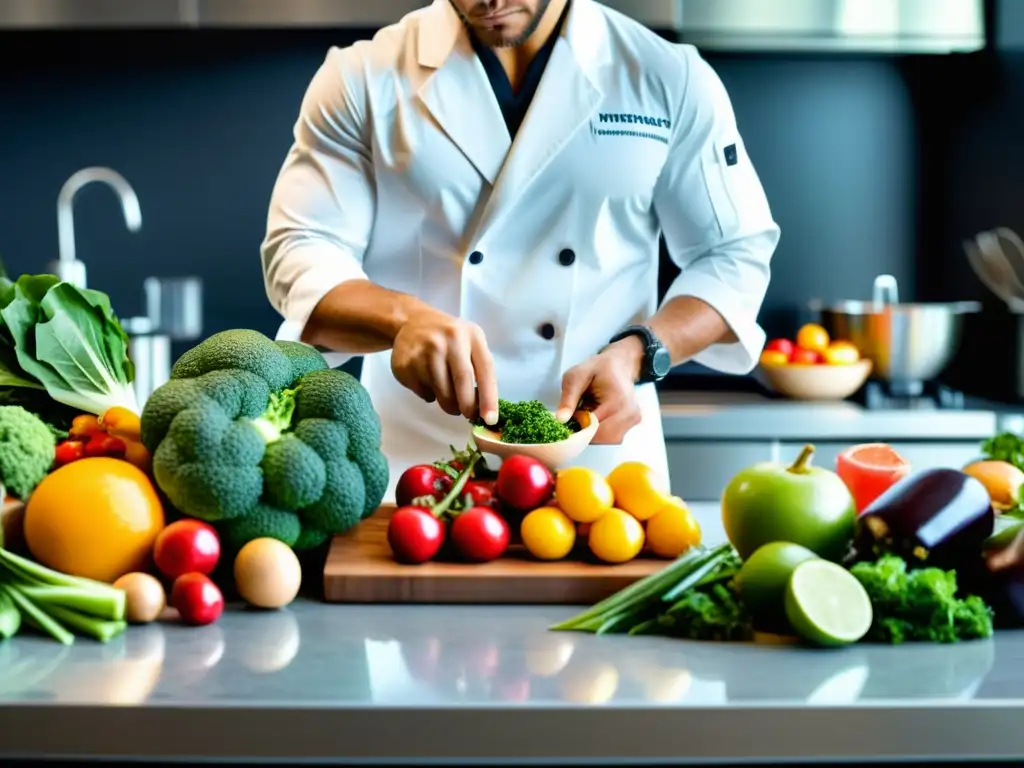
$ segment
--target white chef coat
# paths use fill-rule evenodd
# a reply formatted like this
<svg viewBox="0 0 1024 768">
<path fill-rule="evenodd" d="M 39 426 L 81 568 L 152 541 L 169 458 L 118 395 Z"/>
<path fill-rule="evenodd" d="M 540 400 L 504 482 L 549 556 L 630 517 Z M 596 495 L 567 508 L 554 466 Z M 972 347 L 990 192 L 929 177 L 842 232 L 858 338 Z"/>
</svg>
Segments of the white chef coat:
<svg viewBox="0 0 1024 768">
<path fill-rule="evenodd" d="M 692 296 L 707 302 L 724 317 L 739 341 L 711 346 L 694 359 L 716 370 L 740 374 L 752 370 L 765 341 L 756 319 L 769 281 L 769 262 L 781 235 L 737 128 L 731 103 L 720 79 L 692 46 L 668 43 L 627 17 L 592 0 L 574 0 L 522 128 L 512 142 L 491 87 L 463 25 L 448 0 L 436 0 L 365 41 L 330 51 L 306 92 L 289 151 L 273 192 L 262 259 L 269 299 L 285 318 L 278 338 L 298 339 L 314 307 L 331 288 L 350 279 L 369 279 L 386 288 L 416 295 L 434 307 L 482 326 L 494 358 L 501 398 L 558 404 L 563 373 L 596 353 L 623 327 L 648 319 L 656 310 L 660 235 L 681 272 L 664 297 Z M 389 351 L 366 356 L 361 377 L 379 413 L 392 477 L 389 500 L 399 473 L 412 464 L 439 459 L 468 442 L 468 423 L 420 400 L 393 379 Z M 591 446 L 576 462 L 606 472 L 626 459 L 646 461 L 667 480 L 668 472 L 657 393 L 650 384 L 636 388 L 643 418 L 619 446 Z M 328 355 L 331 364 L 342 364 L 345 355 Z"/>
</svg>

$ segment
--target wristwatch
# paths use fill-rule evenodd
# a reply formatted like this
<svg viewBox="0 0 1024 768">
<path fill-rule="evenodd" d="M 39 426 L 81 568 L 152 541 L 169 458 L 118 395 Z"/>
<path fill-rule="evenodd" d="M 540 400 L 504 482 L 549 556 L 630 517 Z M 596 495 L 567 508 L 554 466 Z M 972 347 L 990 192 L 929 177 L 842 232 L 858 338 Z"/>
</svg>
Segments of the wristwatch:
<svg viewBox="0 0 1024 768">
<path fill-rule="evenodd" d="M 671 357 L 667 348 L 647 326 L 641 325 L 635 325 L 626 328 L 611 339 L 609 345 L 633 335 L 640 337 L 645 347 L 638 383 L 646 383 L 662 381 L 671 369 Z"/>
</svg>

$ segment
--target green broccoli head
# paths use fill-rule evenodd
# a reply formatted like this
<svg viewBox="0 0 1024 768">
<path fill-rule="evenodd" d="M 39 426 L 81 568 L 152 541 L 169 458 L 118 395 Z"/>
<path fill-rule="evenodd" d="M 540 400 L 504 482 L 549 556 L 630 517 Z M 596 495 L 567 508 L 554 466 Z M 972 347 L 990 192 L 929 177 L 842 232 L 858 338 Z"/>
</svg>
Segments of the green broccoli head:
<svg viewBox="0 0 1024 768">
<path fill-rule="evenodd" d="M 182 513 L 217 525 L 228 549 L 236 549 L 255 538 L 270 536 L 298 549 L 315 547 L 373 513 L 382 499 L 388 483 L 388 467 L 380 447 L 380 423 L 366 390 L 349 373 L 329 369 L 322 355 L 307 344 L 275 342 L 254 331 L 238 330 L 216 334 L 183 355 L 172 368 L 171 380 L 151 394 L 142 413 L 142 440 L 153 456 L 155 482 Z"/>
<path fill-rule="evenodd" d="M 45 477 L 53 465 L 56 440 L 52 430 L 44 422 L 21 406 L 0 406 L 0 479 L 9 493 L 18 498 L 25 499 Z"/>
</svg>

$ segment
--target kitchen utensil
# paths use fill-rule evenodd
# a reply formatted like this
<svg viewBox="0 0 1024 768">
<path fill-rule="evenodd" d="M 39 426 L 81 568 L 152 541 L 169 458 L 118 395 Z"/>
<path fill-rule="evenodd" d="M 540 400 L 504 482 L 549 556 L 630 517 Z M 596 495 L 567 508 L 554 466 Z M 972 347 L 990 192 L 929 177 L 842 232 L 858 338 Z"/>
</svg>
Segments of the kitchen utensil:
<svg viewBox="0 0 1024 768">
<path fill-rule="evenodd" d="M 573 559 L 549 562 L 536 561 L 519 545 L 514 545 L 498 560 L 483 564 L 433 561 L 417 565 L 403 565 L 395 562 L 387 542 L 387 529 L 394 507 L 382 507 L 375 514 L 344 534 L 334 538 L 324 567 L 324 599 L 328 602 L 359 603 L 497 604 L 529 604 L 592 605 L 637 581 L 665 567 L 666 561 L 643 555 L 627 563 L 608 565 Z"/>
<path fill-rule="evenodd" d="M 1024 311 L 1024 282 L 1021 278 L 1021 274 L 1024 270 L 1024 243 L 1014 231 L 1006 228 L 999 228 L 994 230 L 980 233 L 974 238 L 964 241 L 964 249 L 971 267 L 980 280 L 997 296 L 1005 302 L 1011 311 L 1018 312 Z"/>
<path fill-rule="evenodd" d="M 793 399 L 823 401 L 843 400 L 851 396 L 864 385 L 871 373 L 873 365 L 870 359 L 862 359 L 853 364 L 845 365 L 762 365 L 758 367 L 758 376 L 768 388 L 780 394 Z"/>
<path fill-rule="evenodd" d="M 559 442 L 543 444 L 514 444 L 501 442 L 499 435 L 485 427 L 474 427 L 472 437 L 481 452 L 503 458 L 514 454 L 530 456 L 550 468 L 555 469 L 574 459 L 581 454 L 592 441 L 598 428 L 598 419 L 591 411 L 577 411 L 574 416 L 582 428 L 568 438 Z"/>
<path fill-rule="evenodd" d="M 146 315 L 153 324 L 155 332 L 168 336 L 175 341 L 192 341 L 202 336 L 202 300 L 203 284 L 200 277 L 187 277 L 169 278 L 147 277 L 143 284 L 146 307 Z"/>
<path fill-rule="evenodd" d="M 980 302 L 965 301 L 942 303 L 900 303 L 896 278 L 890 275 L 880 275 L 874 280 L 872 301 L 842 301 L 827 305 L 819 301 L 811 302 L 811 309 L 817 312 L 821 323 L 833 338 L 850 341 L 874 364 L 873 375 L 909 395 L 918 394 L 924 382 L 933 380 L 944 370 L 958 349 L 962 335 L 963 315 L 981 311 Z"/>
</svg>

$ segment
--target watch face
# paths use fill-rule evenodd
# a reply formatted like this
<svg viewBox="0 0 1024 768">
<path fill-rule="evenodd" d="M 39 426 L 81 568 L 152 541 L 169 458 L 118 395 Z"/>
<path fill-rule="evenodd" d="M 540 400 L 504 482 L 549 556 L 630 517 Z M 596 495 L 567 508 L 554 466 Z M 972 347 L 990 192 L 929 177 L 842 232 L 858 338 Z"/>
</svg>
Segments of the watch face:
<svg viewBox="0 0 1024 768">
<path fill-rule="evenodd" d="M 659 377 L 663 377 L 667 375 L 671 369 L 671 357 L 668 351 L 665 347 L 659 347 L 655 352 L 652 359 L 652 366 L 654 374 Z"/>
</svg>

